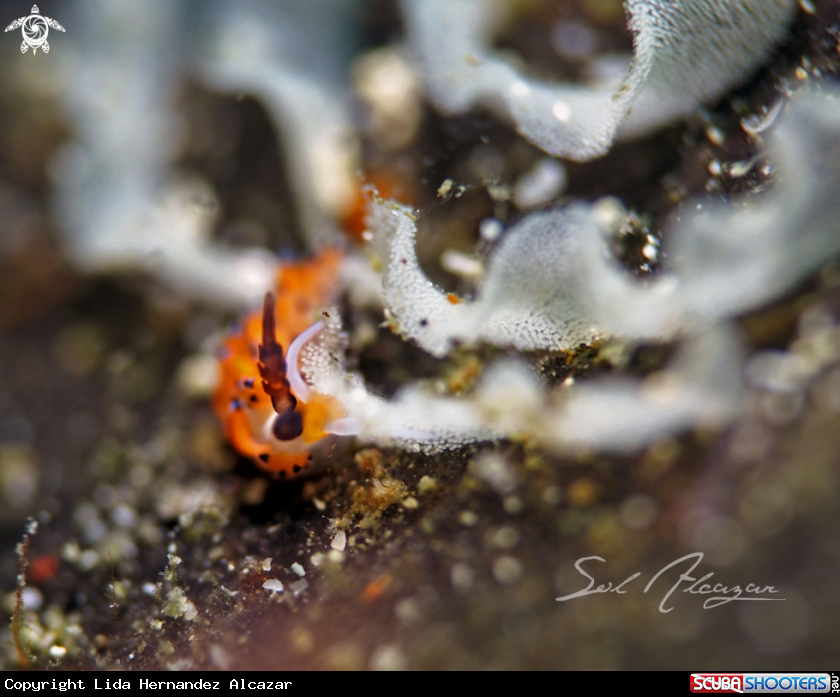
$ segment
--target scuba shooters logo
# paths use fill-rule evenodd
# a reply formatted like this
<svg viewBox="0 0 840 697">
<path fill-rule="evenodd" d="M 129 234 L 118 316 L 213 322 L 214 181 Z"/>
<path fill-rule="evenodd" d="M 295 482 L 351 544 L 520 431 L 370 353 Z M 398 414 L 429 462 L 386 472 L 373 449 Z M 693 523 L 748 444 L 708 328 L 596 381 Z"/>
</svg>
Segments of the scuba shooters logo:
<svg viewBox="0 0 840 697">
<path fill-rule="evenodd" d="M 23 38 L 20 51 L 25 54 L 29 48 L 33 49 L 34 56 L 40 47 L 44 54 L 49 53 L 50 48 L 47 38 L 50 28 L 63 32 L 66 30 L 56 21 L 41 15 L 37 5 L 33 5 L 30 15 L 13 21 L 4 31 L 9 32 L 21 27 Z"/>
<path fill-rule="evenodd" d="M 831 691 L 832 675 L 825 673 L 692 673 L 690 677 L 690 692 L 695 693 L 770 693 L 794 694 L 827 693 Z"/>
</svg>

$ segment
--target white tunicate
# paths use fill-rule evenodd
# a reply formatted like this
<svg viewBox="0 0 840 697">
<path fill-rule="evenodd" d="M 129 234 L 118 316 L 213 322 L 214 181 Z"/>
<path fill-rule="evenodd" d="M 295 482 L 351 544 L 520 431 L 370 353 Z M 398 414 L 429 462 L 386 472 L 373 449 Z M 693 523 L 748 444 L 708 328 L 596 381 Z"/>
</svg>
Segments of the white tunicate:
<svg viewBox="0 0 840 697">
<path fill-rule="evenodd" d="M 211 240 L 220 208 L 209 182 L 196 179 L 184 181 L 174 175 L 171 165 L 186 144 L 186 124 L 177 112 L 178 92 L 184 82 L 195 78 L 207 88 L 232 95 L 252 95 L 265 106 L 278 131 L 290 170 L 296 210 L 308 244 L 341 239 L 334 217 L 344 215 L 355 199 L 358 144 L 348 113 L 343 71 L 354 44 L 358 21 L 340 0 L 292 0 L 283 3 L 213 2 L 206 13 L 189 18 L 183 6 L 163 0 L 113 2 L 89 0 L 74 2 L 71 69 L 60 93 L 77 139 L 61 151 L 51 167 L 55 182 L 54 202 L 67 256 L 77 269 L 89 273 L 147 273 L 184 296 L 238 309 L 258 302 L 276 278 L 276 257 L 257 247 L 236 249 Z"/>
<path fill-rule="evenodd" d="M 834 222 L 840 217 L 840 173 L 832 165 L 832 153 L 840 136 L 839 96 L 825 88 L 825 94 L 796 95 L 770 135 L 768 155 L 778 167 L 778 180 L 773 189 L 754 200 L 749 196 L 733 202 L 688 206 L 688 211 L 666 234 L 668 256 L 659 275 L 641 284 L 605 255 L 605 244 L 623 210 L 609 199 L 592 205 L 580 203 L 528 215 L 511 228 L 488 261 L 486 274 L 474 301 L 452 305 L 446 294 L 429 281 L 418 264 L 415 249 L 416 225 L 411 210 L 388 202 L 377 205 L 369 218 L 374 248 L 386 265 L 383 280 L 385 304 L 398 332 L 434 355 L 445 356 L 457 343 L 468 344 L 480 341 L 527 350 L 541 349 L 564 350 L 610 336 L 632 339 L 670 339 L 756 307 L 786 291 L 840 250 Z"/>
<path fill-rule="evenodd" d="M 341 369 L 312 374 L 314 390 L 339 398 L 357 424 L 360 439 L 384 445 L 401 444 L 414 450 L 436 451 L 472 442 L 505 438 L 528 438 L 560 453 L 581 448 L 615 452 L 630 452 L 641 448 L 654 439 L 697 426 L 715 427 L 727 422 L 740 408 L 743 391 L 741 375 L 743 360 L 738 339 L 727 329 L 719 328 L 685 344 L 669 368 L 644 380 L 608 377 L 550 391 L 539 384 L 530 369 L 519 360 L 501 359 L 488 368 L 469 397 L 441 396 L 418 385 L 405 386 L 390 402 L 369 393 L 358 379 L 342 373 Z M 469 470 L 503 495 L 516 487 L 515 473 L 492 455 L 481 456 Z M 339 532 L 332 546 L 344 547 L 343 533 Z"/>
<path fill-rule="evenodd" d="M 629 27 L 634 37 L 633 65 L 622 79 L 600 84 L 553 83 L 528 77 L 521 70 L 492 50 L 493 31 L 501 20 L 498 4 L 479 0 L 404 0 L 401 4 L 411 47 L 432 100 L 446 114 L 462 113 L 478 105 L 489 106 L 512 119 L 523 136 L 552 155 L 584 161 L 606 153 L 616 136 L 638 136 L 692 112 L 701 103 L 714 100 L 739 83 L 744 81 L 785 37 L 797 0 L 626 0 Z M 588 55 L 592 49 L 591 40 L 572 44 L 563 38 L 568 33 L 561 24 L 554 38 L 561 41 L 554 45 L 580 55 Z"/>
</svg>

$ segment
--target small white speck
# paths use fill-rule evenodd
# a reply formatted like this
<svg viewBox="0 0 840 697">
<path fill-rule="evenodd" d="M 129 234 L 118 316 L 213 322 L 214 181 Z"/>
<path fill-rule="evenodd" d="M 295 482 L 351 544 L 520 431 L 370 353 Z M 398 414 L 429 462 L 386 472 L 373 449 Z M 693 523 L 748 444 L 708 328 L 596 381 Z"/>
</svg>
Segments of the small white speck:
<svg viewBox="0 0 840 697">
<path fill-rule="evenodd" d="M 294 562 L 291 566 L 291 570 L 297 575 L 301 577 L 305 576 L 305 571 L 301 564 Z"/>
<path fill-rule="evenodd" d="M 36 588 L 30 586 L 24 588 L 21 595 L 23 609 L 37 611 L 42 607 L 43 601 L 43 597 L 40 591 Z"/>
<path fill-rule="evenodd" d="M 273 593 L 278 593 L 283 592 L 284 588 L 282 582 L 277 579 L 270 579 L 265 581 L 262 585 L 263 588 Z"/>
<path fill-rule="evenodd" d="M 479 225 L 479 232 L 481 236 L 485 241 L 492 242 L 498 239 L 504 230 L 503 224 L 498 220 L 494 218 L 484 218 Z"/>
<path fill-rule="evenodd" d="M 273 558 L 266 558 L 261 561 L 260 565 L 262 570 L 267 572 L 271 570 L 271 566 L 272 564 Z"/>
<path fill-rule="evenodd" d="M 58 658 L 62 658 L 66 655 L 67 651 L 65 647 L 57 645 L 53 645 L 49 650 L 50 657 Z"/>
</svg>

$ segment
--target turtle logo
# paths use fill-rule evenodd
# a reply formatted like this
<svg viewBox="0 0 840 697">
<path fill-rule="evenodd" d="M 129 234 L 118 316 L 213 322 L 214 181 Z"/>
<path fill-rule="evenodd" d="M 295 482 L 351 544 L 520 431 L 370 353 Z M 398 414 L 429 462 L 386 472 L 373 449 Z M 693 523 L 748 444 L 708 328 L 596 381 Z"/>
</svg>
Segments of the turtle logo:
<svg viewBox="0 0 840 697">
<path fill-rule="evenodd" d="M 30 15 L 16 20 L 5 29 L 5 33 L 22 27 L 23 42 L 21 46 L 21 52 L 26 53 L 29 47 L 33 48 L 33 56 L 40 47 L 44 53 L 48 53 L 50 48 L 47 39 L 49 28 L 64 32 L 66 31 L 58 22 L 50 18 L 42 16 L 37 5 L 33 5 Z"/>
</svg>

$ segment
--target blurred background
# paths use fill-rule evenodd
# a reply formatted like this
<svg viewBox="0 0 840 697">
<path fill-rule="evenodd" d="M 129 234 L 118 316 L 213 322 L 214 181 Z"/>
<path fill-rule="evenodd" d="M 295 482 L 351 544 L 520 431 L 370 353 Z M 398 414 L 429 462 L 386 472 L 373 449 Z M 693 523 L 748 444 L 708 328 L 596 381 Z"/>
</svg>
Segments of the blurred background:
<svg viewBox="0 0 840 697">
<path fill-rule="evenodd" d="M 464 297 L 475 287 L 471 270 L 489 254 L 494 238 L 480 223 L 491 217 L 505 225 L 532 208 L 617 195 L 635 217 L 613 252 L 639 278 L 655 273 L 664 228 L 685 198 L 755 194 L 773 183 L 739 115 L 761 111 L 785 80 L 835 79 L 840 71 L 840 6 L 832 0 L 802 2 L 787 43 L 749 84 L 686 120 L 584 165 L 551 159 L 484 110 L 446 119 L 428 103 L 403 41 L 401 11 L 394 1 L 228 2 L 43 2 L 38 9 L 66 30 L 49 29 L 49 53 L 21 52 L 21 28 L 0 35 L 0 597 L 6 617 L 20 611 L 19 643 L 10 625 L 0 628 L 0 667 L 38 669 L 549 669 L 828 670 L 840 652 L 840 504 L 840 367 L 829 361 L 820 374 L 792 389 L 752 388 L 744 414 L 726 429 L 665 437 L 635 457 L 554 457 L 526 442 L 488 444 L 428 455 L 348 443 L 335 448 L 324 474 L 291 482 L 274 481 L 228 447 L 209 407 L 218 341 L 241 313 L 259 303 L 280 259 L 300 258 L 327 242 L 355 251 L 364 231 L 361 185 L 366 181 L 421 210 L 419 260 L 432 280 Z M 512 0 L 495 42 L 533 75 L 581 80 L 596 55 L 628 52 L 632 44 L 618 0 Z M 341 306 L 351 338 L 348 360 L 380 394 L 389 395 L 410 379 L 438 380 L 454 393 L 469 387 L 491 348 L 440 362 L 381 328 L 382 313 L 344 297 Z M 840 266 L 830 261 L 794 293 L 737 321 L 751 351 L 788 350 L 798 342 L 839 344 Z M 697 570 L 724 584 L 774 586 L 785 602 L 735 602 L 706 610 L 701 597 L 675 592 L 668 615 L 657 607 L 686 565 L 670 571 L 645 595 L 645 582 L 669 562 L 699 550 L 706 556 Z M 591 352 L 533 357 L 544 379 L 551 384 L 619 370 L 616 360 Z M 604 584 L 642 573 L 627 593 L 554 601 L 586 586 L 574 563 L 587 555 Z M 621 371 L 643 376 L 666 365 L 673 346 L 641 346 L 622 360 Z M 26 588 L 14 593 L 21 560 L 15 549 L 31 516 L 40 526 L 26 546 Z M 32 13 L 28 3 L 2 1 L 0 25 Z M 444 202 L 436 194 L 449 178 L 464 189 Z"/>
</svg>

